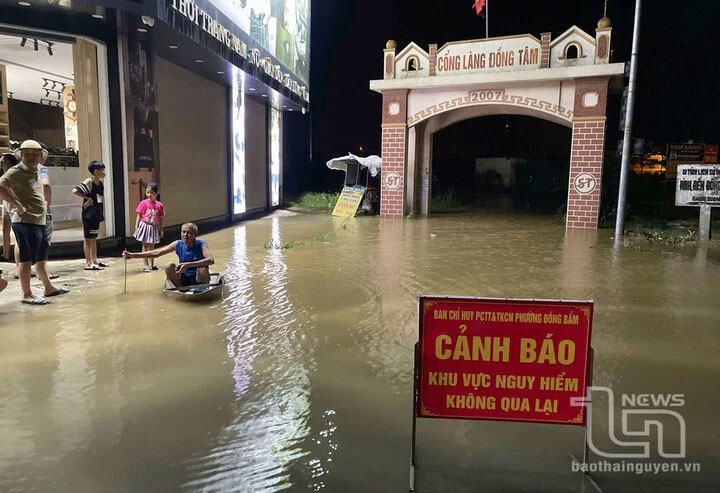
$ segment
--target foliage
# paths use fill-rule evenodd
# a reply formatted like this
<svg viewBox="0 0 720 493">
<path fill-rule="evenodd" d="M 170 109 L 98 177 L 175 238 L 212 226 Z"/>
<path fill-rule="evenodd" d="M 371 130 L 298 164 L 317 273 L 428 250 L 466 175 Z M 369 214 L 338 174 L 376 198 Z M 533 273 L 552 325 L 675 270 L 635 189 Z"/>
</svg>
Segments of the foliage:
<svg viewBox="0 0 720 493">
<path fill-rule="evenodd" d="M 290 203 L 294 207 L 299 207 L 313 209 L 333 209 L 339 197 L 340 193 L 318 192 L 306 192 L 299 197 L 297 201 Z"/>
<path fill-rule="evenodd" d="M 271 239 L 268 243 L 264 244 L 264 248 L 268 250 L 284 250 L 292 248 L 295 246 L 294 241 L 284 243 Z"/>
<path fill-rule="evenodd" d="M 460 207 L 461 203 L 452 189 L 441 195 L 432 195 L 430 203 L 430 211 L 434 213 L 439 212 L 448 212 L 456 210 Z"/>
</svg>

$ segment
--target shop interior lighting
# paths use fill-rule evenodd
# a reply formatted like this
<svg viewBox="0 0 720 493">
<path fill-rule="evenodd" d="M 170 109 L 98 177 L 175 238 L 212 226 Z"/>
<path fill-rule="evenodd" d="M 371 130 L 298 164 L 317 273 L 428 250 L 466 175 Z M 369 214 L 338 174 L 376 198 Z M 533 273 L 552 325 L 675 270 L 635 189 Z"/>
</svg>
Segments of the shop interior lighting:
<svg viewBox="0 0 720 493">
<path fill-rule="evenodd" d="M 105 16 L 105 11 L 104 7 L 100 6 L 96 6 L 92 15 L 93 18 L 99 19 L 103 20 Z"/>
<path fill-rule="evenodd" d="M 20 1 L 19 0 L 18 5 L 27 7 L 32 5 L 30 4 L 32 3 L 25 1 Z"/>
<path fill-rule="evenodd" d="M 198 63 L 202 63 L 205 61 L 201 59 L 196 59 L 195 62 Z"/>
<path fill-rule="evenodd" d="M 137 31 L 142 33 L 146 33 L 149 31 L 145 28 L 143 27 L 139 27 L 138 26 Z"/>
<path fill-rule="evenodd" d="M 179 47 L 176 45 L 170 44 L 172 45 L 167 46 L 171 49 L 176 49 Z"/>
</svg>

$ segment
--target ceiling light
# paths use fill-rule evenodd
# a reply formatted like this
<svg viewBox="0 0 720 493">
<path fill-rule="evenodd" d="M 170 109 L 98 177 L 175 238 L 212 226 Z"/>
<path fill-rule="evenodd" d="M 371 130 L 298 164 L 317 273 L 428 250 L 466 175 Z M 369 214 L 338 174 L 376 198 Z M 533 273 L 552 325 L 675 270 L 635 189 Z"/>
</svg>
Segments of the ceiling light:
<svg viewBox="0 0 720 493">
<path fill-rule="evenodd" d="M 268 96 L 266 94 L 262 94 L 262 97 L 267 98 Z"/>
<path fill-rule="evenodd" d="M 96 6 L 94 10 L 93 14 L 91 14 L 92 17 L 98 19 L 104 19 L 104 15 L 105 11 L 104 12 L 104 7 L 100 6 Z"/>
<path fill-rule="evenodd" d="M 142 33 L 146 33 L 149 31 L 145 28 L 140 27 L 136 29 L 138 30 L 137 31 Z"/>
<path fill-rule="evenodd" d="M 251 91 L 255 91 L 257 90 L 253 87 L 250 87 L 249 90 Z"/>
<path fill-rule="evenodd" d="M 224 71 L 217 71 L 217 74 L 224 74 Z"/>
<path fill-rule="evenodd" d="M 201 59 L 196 59 L 195 62 L 198 63 L 202 63 L 205 61 Z"/>
<path fill-rule="evenodd" d="M 31 6 L 31 3 L 26 1 L 20 1 L 17 3 L 21 6 Z"/>
<path fill-rule="evenodd" d="M 172 49 L 176 49 L 179 47 L 176 45 L 169 45 L 169 48 Z"/>
<path fill-rule="evenodd" d="M 152 17 L 144 15 L 142 15 L 141 18 L 142 23 L 150 27 L 153 27 L 155 22 L 155 19 Z"/>
</svg>

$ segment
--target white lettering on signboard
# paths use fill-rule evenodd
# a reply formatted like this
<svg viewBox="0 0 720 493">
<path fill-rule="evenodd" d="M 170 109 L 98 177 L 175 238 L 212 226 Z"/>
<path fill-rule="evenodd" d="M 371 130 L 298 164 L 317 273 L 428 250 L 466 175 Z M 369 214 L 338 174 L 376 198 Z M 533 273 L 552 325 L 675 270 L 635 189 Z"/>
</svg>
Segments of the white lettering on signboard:
<svg viewBox="0 0 720 493">
<path fill-rule="evenodd" d="M 720 165 L 692 165 L 685 164 L 677 166 L 676 192 L 675 206 L 698 206 L 707 205 L 716 207 L 720 207 Z"/>
<path fill-rule="evenodd" d="M 521 35 L 516 37 L 448 43 L 438 51 L 436 60 L 437 74 L 441 75 L 491 71 L 506 71 L 529 70 L 540 68 L 541 45 L 539 40 L 530 35 Z"/>
</svg>

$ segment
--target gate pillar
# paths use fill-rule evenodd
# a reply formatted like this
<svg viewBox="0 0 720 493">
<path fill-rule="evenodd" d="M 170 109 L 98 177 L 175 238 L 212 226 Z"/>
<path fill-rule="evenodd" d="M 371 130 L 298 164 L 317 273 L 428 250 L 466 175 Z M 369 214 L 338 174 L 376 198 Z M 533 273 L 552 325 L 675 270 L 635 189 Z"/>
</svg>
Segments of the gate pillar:
<svg viewBox="0 0 720 493">
<path fill-rule="evenodd" d="M 568 193 L 566 228 L 589 228 L 596 229 L 598 225 L 602 177 L 608 82 L 608 78 L 578 79 L 575 95 Z"/>
<path fill-rule="evenodd" d="M 407 126 L 407 89 L 383 91 L 382 134 L 381 154 L 382 159 L 381 176 L 381 192 L 380 215 L 385 218 L 402 218 L 404 214 L 405 182 L 408 131 Z"/>
</svg>

